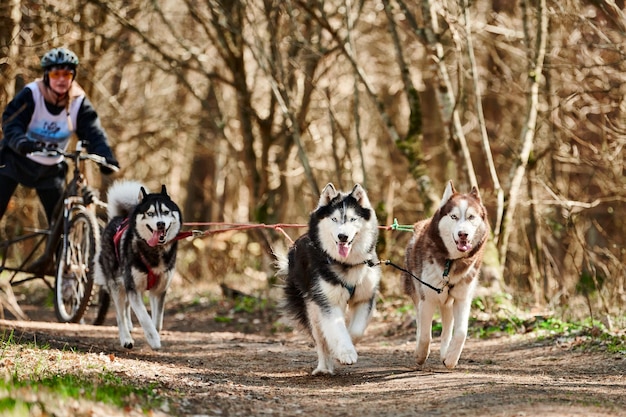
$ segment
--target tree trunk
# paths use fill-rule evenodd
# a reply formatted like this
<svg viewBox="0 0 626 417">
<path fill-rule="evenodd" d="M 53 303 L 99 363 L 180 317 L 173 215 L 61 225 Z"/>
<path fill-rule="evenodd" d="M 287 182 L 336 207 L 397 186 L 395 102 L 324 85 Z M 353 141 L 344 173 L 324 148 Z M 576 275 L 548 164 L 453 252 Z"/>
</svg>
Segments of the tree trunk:
<svg viewBox="0 0 626 417">
<path fill-rule="evenodd" d="M 6 45 L 6 48 L 0 48 L 0 87 L 0 105 L 4 108 L 15 95 L 16 91 L 16 76 L 19 72 L 19 66 L 21 62 L 19 58 L 19 35 L 21 28 L 22 15 L 21 10 L 21 0 L 10 0 L 6 6 L 9 12 L 6 16 L 0 14 L 0 45 Z M 6 54 L 2 53 L 6 50 Z"/>
<path fill-rule="evenodd" d="M 548 34 L 548 16 L 546 8 L 546 0 L 540 0 L 538 8 L 538 18 L 536 54 L 530 73 L 530 86 L 528 96 L 528 106 L 526 120 L 521 133 L 521 150 L 513 174 L 509 191 L 509 199 L 502 225 L 501 239 L 498 243 L 502 269 L 505 266 L 509 240 L 512 230 L 515 226 L 513 221 L 515 213 L 522 191 L 522 183 L 526 173 L 526 169 L 533 146 L 539 108 L 539 90 L 543 78 L 542 74 Z"/>
</svg>

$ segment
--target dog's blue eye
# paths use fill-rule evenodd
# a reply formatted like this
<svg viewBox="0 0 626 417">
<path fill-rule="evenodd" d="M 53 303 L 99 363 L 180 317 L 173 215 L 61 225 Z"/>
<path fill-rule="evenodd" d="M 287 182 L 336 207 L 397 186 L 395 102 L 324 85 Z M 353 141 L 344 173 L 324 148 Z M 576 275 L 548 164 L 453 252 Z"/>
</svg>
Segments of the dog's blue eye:
<svg viewBox="0 0 626 417">
<path fill-rule="evenodd" d="M 152 212 L 148 212 L 145 214 L 149 217 L 154 217 L 155 215 L 156 214 Z"/>
<path fill-rule="evenodd" d="M 350 222 L 354 222 L 358 220 L 357 219 L 356 217 L 352 217 L 351 219 L 350 217 Z"/>
<path fill-rule="evenodd" d="M 458 220 L 458 216 L 454 214 L 451 214 L 450 217 L 454 220 Z"/>
<path fill-rule="evenodd" d="M 331 220 L 332 222 L 337 223 L 338 221 L 339 220 L 335 217 L 332 217 Z"/>
</svg>

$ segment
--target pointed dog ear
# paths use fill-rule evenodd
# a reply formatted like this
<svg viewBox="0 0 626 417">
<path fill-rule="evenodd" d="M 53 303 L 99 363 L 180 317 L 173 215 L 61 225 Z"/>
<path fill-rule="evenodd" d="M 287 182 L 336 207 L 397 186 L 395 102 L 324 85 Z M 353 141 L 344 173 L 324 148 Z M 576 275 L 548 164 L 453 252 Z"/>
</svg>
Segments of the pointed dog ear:
<svg viewBox="0 0 626 417">
<path fill-rule="evenodd" d="M 351 194 L 356 200 L 359 205 L 363 207 L 370 207 L 371 205 L 368 198 L 367 194 L 365 190 L 360 184 L 356 184 L 351 192 Z"/>
<path fill-rule="evenodd" d="M 318 204 L 318 208 L 322 206 L 328 205 L 332 199 L 336 197 L 339 194 L 332 183 L 328 183 L 323 190 L 320 197 Z"/>
<path fill-rule="evenodd" d="M 148 194 L 143 186 L 140 189 L 140 193 L 138 197 L 138 199 L 140 202 L 147 197 Z"/>
<path fill-rule="evenodd" d="M 473 186 L 469 194 L 475 198 L 480 202 L 482 202 L 482 201 L 478 188 L 475 186 Z"/>
<path fill-rule="evenodd" d="M 168 195 L 167 192 L 165 184 L 162 184 L 161 191 L 160 193 L 163 195 L 167 196 Z"/>
<path fill-rule="evenodd" d="M 452 196 L 452 195 L 456 193 L 452 180 L 450 180 L 447 185 L 444 191 L 444 193 L 441 200 L 440 207 L 440 208 L 443 207 Z"/>
</svg>

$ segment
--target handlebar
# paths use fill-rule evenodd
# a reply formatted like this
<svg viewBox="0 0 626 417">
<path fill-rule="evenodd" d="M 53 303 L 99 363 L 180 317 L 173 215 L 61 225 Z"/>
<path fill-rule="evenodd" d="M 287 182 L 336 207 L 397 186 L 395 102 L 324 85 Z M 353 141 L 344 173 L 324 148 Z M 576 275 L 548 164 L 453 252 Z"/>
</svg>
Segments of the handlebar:
<svg viewBox="0 0 626 417">
<path fill-rule="evenodd" d="M 33 152 L 32 155 L 47 157 L 62 156 L 69 158 L 75 161 L 82 160 L 90 160 L 100 165 L 108 168 L 115 172 L 119 171 L 120 168 L 114 165 L 108 163 L 105 158 L 101 156 L 96 154 L 92 154 L 84 152 L 84 148 L 79 144 L 74 152 L 69 152 L 56 148 L 46 148 L 41 151 Z"/>
</svg>

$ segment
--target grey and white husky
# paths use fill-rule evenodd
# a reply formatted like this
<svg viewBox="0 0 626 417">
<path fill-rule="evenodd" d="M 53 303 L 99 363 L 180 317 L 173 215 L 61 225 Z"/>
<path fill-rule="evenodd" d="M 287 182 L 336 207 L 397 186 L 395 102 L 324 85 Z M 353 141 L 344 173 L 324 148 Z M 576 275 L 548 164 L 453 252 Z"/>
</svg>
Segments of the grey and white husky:
<svg viewBox="0 0 626 417">
<path fill-rule="evenodd" d="M 323 190 L 316 209 L 311 213 L 308 232 L 297 240 L 286 255 L 277 253 L 278 274 L 286 277 L 283 308 L 287 316 L 307 331 L 314 340 L 318 356 L 318 364 L 313 374 L 334 374 L 334 360 L 349 365 L 357 362 L 357 354 L 354 344 L 363 334 L 375 308 L 375 297 L 380 279 L 380 268 L 375 250 L 378 236 L 378 222 L 366 193 L 361 185 L 357 185 L 348 193 L 338 192 L 332 184 L 328 184 Z"/>
<path fill-rule="evenodd" d="M 414 224 L 414 233 L 407 247 L 405 260 L 407 269 L 415 276 L 437 289 L 442 289 L 441 294 L 423 284 L 408 274 L 404 274 L 405 290 L 411 297 L 415 305 L 417 324 L 415 357 L 418 365 L 422 365 L 429 357 L 433 316 L 436 309 L 441 308 L 442 328 L 440 351 L 442 363 L 448 368 L 454 368 L 458 363 L 466 338 L 472 298 L 478 279 L 485 244 L 489 231 L 487 212 L 475 187 L 468 193 L 458 193 L 450 180 L 446 187 L 439 208 L 432 217 Z"/>
<path fill-rule="evenodd" d="M 133 347 L 134 341 L 130 333 L 132 329 L 131 307 L 144 331 L 148 344 L 155 350 L 161 348 L 160 333 L 163 321 L 165 296 L 174 274 L 177 251 L 177 236 L 182 225 L 182 215 L 179 208 L 170 198 L 163 184 L 160 193 L 148 193 L 142 184 L 132 181 L 120 181 L 113 184 L 107 193 L 109 222 L 102 233 L 101 244 L 96 258 L 95 281 L 106 288 L 114 302 L 121 346 L 129 349 Z M 149 315 L 142 296 L 145 290 L 149 292 L 151 315 Z"/>
</svg>

